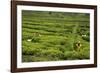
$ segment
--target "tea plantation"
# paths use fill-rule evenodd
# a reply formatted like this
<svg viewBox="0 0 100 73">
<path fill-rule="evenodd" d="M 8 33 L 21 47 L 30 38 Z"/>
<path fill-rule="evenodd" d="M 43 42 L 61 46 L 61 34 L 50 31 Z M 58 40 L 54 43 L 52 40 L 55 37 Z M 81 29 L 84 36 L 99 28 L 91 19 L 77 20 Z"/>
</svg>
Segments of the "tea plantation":
<svg viewBox="0 0 100 73">
<path fill-rule="evenodd" d="M 89 32 L 90 28 L 89 23 L 90 25 L 89 17 L 90 19 L 90 15 L 85 13 L 77 13 L 59 12 L 41 11 L 31 11 L 23 10 L 22 13 L 22 61 L 25 62 L 31 62 L 48 61 L 53 61 L 70 60 L 76 60 L 89 59 L 90 57 L 90 34 Z M 76 46 L 76 43 L 77 45 L 79 41 L 80 43 L 80 45 Z"/>
</svg>

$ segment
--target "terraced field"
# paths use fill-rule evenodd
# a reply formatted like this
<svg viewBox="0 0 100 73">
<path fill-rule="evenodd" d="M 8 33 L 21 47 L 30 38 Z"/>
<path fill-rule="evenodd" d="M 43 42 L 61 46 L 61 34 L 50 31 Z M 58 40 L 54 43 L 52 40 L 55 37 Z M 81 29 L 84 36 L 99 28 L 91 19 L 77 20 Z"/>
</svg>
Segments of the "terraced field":
<svg viewBox="0 0 100 73">
<path fill-rule="evenodd" d="M 89 45 L 90 38 L 89 27 L 90 29 L 89 22 L 90 24 L 89 19 L 90 18 L 89 14 L 83 13 L 76 13 L 60 12 L 56 12 L 32 11 L 23 10 L 22 13 L 22 61 L 25 62 L 30 62 L 47 61 L 52 61 L 69 60 L 76 60 L 89 59 L 90 57 L 90 43 Z M 77 45 L 78 44 L 80 45 Z"/>
</svg>

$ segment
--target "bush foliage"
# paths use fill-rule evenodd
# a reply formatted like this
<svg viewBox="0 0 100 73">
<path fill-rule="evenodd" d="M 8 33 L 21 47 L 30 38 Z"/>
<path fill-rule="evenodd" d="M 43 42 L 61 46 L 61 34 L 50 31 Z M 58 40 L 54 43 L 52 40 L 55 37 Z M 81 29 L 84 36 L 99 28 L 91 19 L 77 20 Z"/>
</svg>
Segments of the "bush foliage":
<svg viewBox="0 0 100 73">
<path fill-rule="evenodd" d="M 89 44 L 90 38 L 89 27 L 89 14 L 81 13 L 76 13 L 62 12 L 58 12 L 34 11 L 29 11 L 23 10 L 22 13 L 22 61 L 25 62 L 29 62 L 46 61 L 51 61 L 68 60 L 76 60 L 89 59 L 90 57 L 90 52 L 89 48 L 90 48 Z M 81 47 L 77 51 L 78 47 L 74 48 L 74 43 L 80 41 Z M 82 35 L 86 35 L 87 36 L 82 36 Z"/>
</svg>

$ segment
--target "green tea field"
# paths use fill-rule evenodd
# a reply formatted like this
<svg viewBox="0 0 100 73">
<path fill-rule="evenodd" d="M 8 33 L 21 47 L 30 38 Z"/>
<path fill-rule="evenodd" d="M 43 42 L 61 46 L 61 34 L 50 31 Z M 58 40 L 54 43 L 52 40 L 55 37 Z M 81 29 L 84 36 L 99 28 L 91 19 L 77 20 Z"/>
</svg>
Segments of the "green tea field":
<svg viewBox="0 0 100 73">
<path fill-rule="evenodd" d="M 62 12 L 38 11 L 33 11 L 23 10 L 22 13 L 22 61 L 25 62 L 31 62 L 48 61 L 55 61 L 72 60 L 78 60 L 89 59 L 90 57 L 90 23 L 90 15 L 85 13 L 76 13 Z"/>
</svg>

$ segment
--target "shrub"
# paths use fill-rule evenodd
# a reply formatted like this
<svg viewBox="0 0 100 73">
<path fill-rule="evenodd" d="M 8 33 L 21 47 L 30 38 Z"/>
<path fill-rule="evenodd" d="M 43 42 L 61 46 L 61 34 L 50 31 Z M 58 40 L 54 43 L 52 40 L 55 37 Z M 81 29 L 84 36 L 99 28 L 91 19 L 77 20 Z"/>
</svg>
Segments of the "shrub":
<svg viewBox="0 0 100 73">
<path fill-rule="evenodd" d="M 33 60 L 32 61 L 32 56 L 26 55 L 22 55 L 22 62 L 32 62 Z"/>
<path fill-rule="evenodd" d="M 88 36 L 84 37 L 83 38 L 82 36 L 83 40 L 89 41 L 88 42 L 90 41 L 90 37 Z"/>
<path fill-rule="evenodd" d="M 89 46 L 90 35 L 89 26 L 89 15 L 84 16 L 84 14 L 70 13 L 48 12 L 34 11 L 36 12 L 30 11 L 23 11 L 23 15 L 22 20 L 23 24 L 22 25 L 22 47 L 23 57 L 24 61 L 30 61 L 28 62 L 37 61 L 44 61 L 65 60 L 88 59 L 89 57 L 89 49 L 87 48 L 91 48 Z M 82 46 L 80 50 L 81 51 L 75 50 L 74 49 L 74 42 L 78 42 L 76 41 L 82 41 Z M 82 37 L 83 34 L 87 35 L 86 37 Z"/>
<path fill-rule="evenodd" d="M 39 42 L 40 40 L 40 38 L 38 37 L 33 37 L 32 40 L 32 42 Z"/>
<path fill-rule="evenodd" d="M 84 48 L 85 49 L 81 49 L 79 53 L 79 59 L 89 59 L 90 58 L 90 54 L 89 50 L 88 50 Z"/>
<path fill-rule="evenodd" d="M 33 37 L 28 35 L 23 35 L 22 40 L 32 39 L 31 38 Z"/>
<path fill-rule="evenodd" d="M 62 58 L 63 54 L 62 52 L 56 49 L 47 49 L 49 50 L 42 51 L 42 53 L 43 55 L 48 57 L 49 58 L 54 58 L 52 59 L 57 58 L 59 59 Z"/>
<path fill-rule="evenodd" d="M 64 52 L 64 56 L 63 59 L 66 60 L 72 59 L 73 52 L 71 51 L 68 51 Z"/>
<path fill-rule="evenodd" d="M 62 45 L 66 45 L 67 44 L 66 41 L 68 40 L 64 40 L 60 41 L 61 46 Z"/>
<path fill-rule="evenodd" d="M 51 60 L 47 57 L 41 57 L 35 56 L 31 58 L 32 60 L 32 62 L 36 62 L 39 61 L 37 62 L 42 61 L 47 61 Z"/>
<path fill-rule="evenodd" d="M 66 60 L 76 60 L 74 59 L 78 60 L 79 58 L 79 60 L 84 59 L 89 59 L 90 55 L 89 56 L 89 51 L 81 50 L 79 51 L 66 51 L 64 54 L 64 55 L 63 59 Z"/>
<path fill-rule="evenodd" d="M 26 46 L 22 48 L 22 54 L 25 55 L 35 55 L 40 52 L 41 52 L 41 50 L 36 48 L 26 47 Z"/>
</svg>

